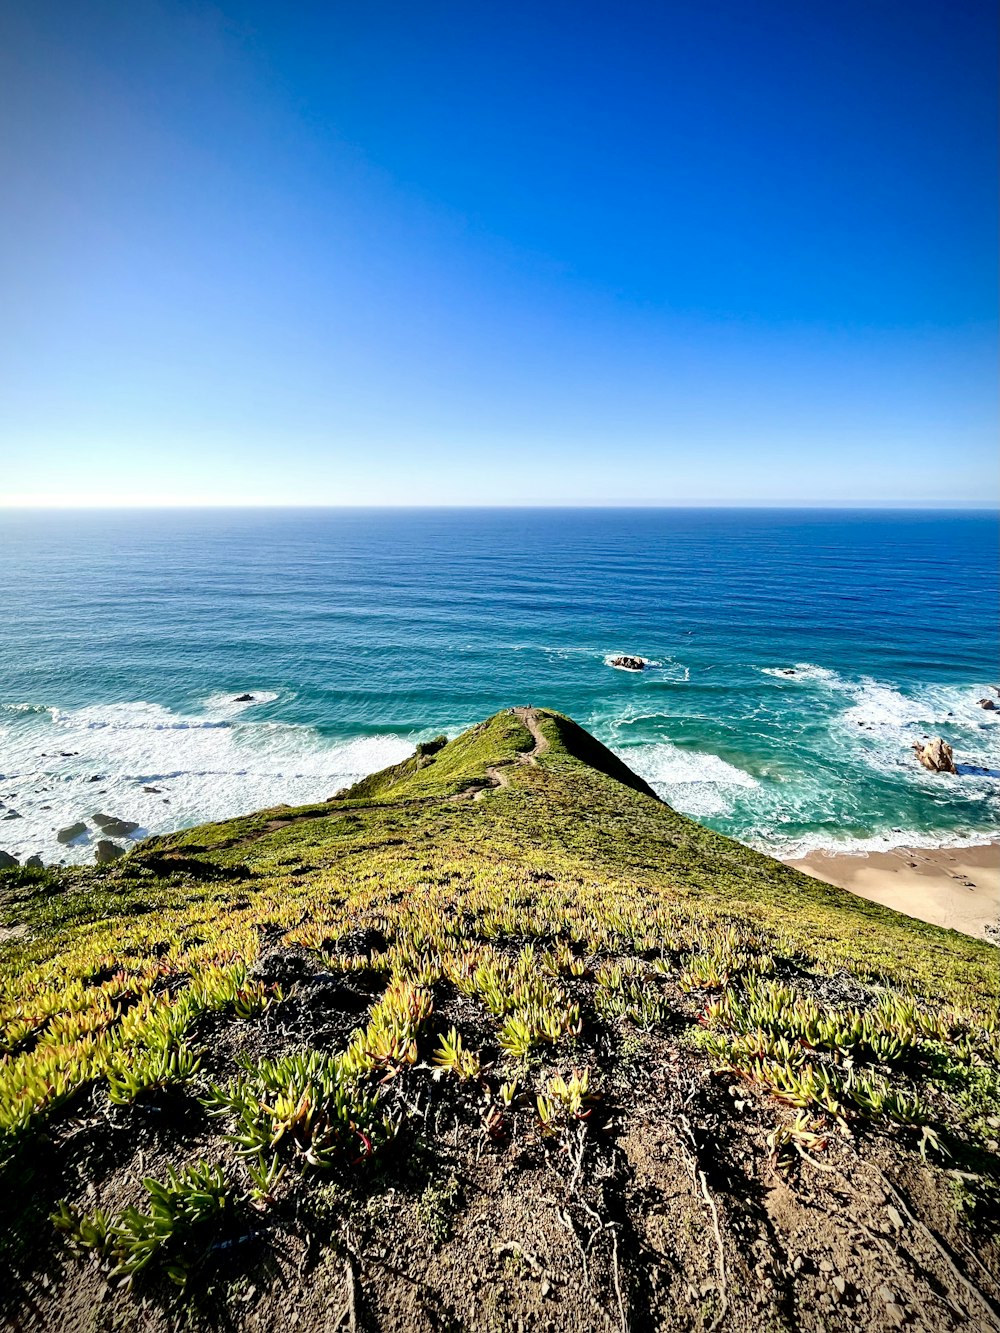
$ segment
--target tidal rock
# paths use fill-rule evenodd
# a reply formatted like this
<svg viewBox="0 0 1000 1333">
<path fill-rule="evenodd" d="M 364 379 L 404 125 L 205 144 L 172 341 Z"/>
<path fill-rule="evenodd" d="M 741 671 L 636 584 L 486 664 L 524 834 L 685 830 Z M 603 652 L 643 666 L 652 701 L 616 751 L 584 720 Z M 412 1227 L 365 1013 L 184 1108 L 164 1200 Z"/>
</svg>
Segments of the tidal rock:
<svg viewBox="0 0 1000 1333">
<path fill-rule="evenodd" d="M 249 693 L 245 693 L 234 697 L 233 702 L 254 702 L 256 697 Z"/>
<path fill-rule="evenodd" d="M 0 850 L 0 870 L 13 868 L 19 865 L 17 858 L 3 850 Z"/>
<path fill-rule="evenodd" d="M 71 843 L 84 834 L 89 832 L 88 826 L 84 823 L 79 821 L 65 827 L 57 832 L 57 841 L 63 844 L 67 844 Z"/>
<path fill-rule="evenodd" d="M 116 860 L 124 854 L 123 849 L 113 842 L 108 840 L 101 840 L 96 844 L 95 855 L 96 864 L 101 865 Z"/>
<path fill-rule="evenodd" d="M 111 837 L 123 837 L 129 835 L 139 828 L 139 824 L 133 821 L 126 820 L 99 812 L 92 815 L 93 821 L 97 824 L 101 831 Z"/>
<path fill-rule="evenodd" d="M 45 867 L 41 857 L 37 854 L 34 854 L 24 861 L 24 868 L 38 869 L 42 869 Z"/>
<path fill-rule="evenodd" d="M 953 774 L 957 773 L 951 746 L 940 737 L 929 741 L 925 744 L 915 743 L 912 747 L 920 763 L 930 771 Z"/>
<path fill-rule="evenodd" d="M 142 790 L 146 793 L 155 794 L 160 794 L 161 789 L 157 788 L 154 786 L 144 786 Z"/>
<path fill-rule="evenodd" d="M 610 664 L 613 667 L 638 672 L 643 670 L 646 664 L 644 658 L 633 656 L 620 656 L 613 659 Z"/>
<path fill-rule="evenodd" d="M 997 704 L 992 699 L 985 697 L 979 700 L 979 706 L 984 709 L 990 711 L 997 711 Z"/>
<path fill-rule="evenodd" d="M 3 820 L 15 820 L 23 817 L 15 810 L 11 810 L 3 816 Z"/>
</svg>

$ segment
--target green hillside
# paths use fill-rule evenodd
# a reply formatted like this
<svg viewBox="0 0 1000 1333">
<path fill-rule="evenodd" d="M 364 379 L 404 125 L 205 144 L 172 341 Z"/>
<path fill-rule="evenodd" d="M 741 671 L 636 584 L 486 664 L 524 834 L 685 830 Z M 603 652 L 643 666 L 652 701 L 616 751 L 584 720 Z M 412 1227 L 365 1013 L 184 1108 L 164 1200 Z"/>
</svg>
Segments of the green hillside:
<svg viewBox="0 0 1000 1333">
<path fill-rule="evenodd" d="M 589 734 L 556 712 L 514 708 L 314 806 L 276 809 L 155 839 L 104 868 L 0 871 L 0 1161 L 6 1205 L 0 1245 L 8 1326 L 66 1330 L 213 1328 L 402 1330 L 946 1329 L 999 1328 L 1000 953 L 993 946 L 898 915 L 807 877 L 679 816 Z"/>
</svg>

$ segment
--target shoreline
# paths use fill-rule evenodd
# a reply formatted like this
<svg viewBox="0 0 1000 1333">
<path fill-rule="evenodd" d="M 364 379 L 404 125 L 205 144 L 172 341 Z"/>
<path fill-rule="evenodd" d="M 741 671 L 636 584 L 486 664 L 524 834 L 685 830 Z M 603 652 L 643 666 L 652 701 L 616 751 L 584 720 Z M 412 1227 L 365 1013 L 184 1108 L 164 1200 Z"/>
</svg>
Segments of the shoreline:
<svg viewBox="0 0 1000 1333">
<path fill-rule="evenodd" d="M 901 847 L 889 851 L 858 853 L 817 851 L 796 859 L 781 858 L 783 863 L 821 880 L 915 918 L 978 938 L 1000 941 L 1000 843 L 992 842 L 965 847 Z"/>
</svg>

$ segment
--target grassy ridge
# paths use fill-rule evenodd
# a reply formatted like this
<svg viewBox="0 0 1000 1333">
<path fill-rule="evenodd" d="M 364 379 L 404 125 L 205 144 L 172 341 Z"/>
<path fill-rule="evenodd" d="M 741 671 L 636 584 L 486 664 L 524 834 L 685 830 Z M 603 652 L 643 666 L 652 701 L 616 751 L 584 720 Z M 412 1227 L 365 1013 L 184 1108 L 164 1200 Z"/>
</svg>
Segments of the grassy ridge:
<svg viewBox="0 0 1000 1333">
<path fill-rule="evenodd" d="M 780 1170 L 782 1155 L 850 1154 L 874 1134 L 871 1161 L 896 1165 L 952 1248 L 988 1244 L 999 1173 L 994 1142 L 1000 1109 L 997 949 L 910 919 L 809 878 L 677 815 L 606 749 L 566 717 L 542 710 L 510 710 L 314 806 L 276 809 L 147 841 L 123 861 L 100 869 L 0 873 L 0 921 L 8 927 L 0 995 L 0 1154 L 10 1189 L 31 1178 L 30 1200 L 3 1237 L 20 1296 L 55 1314 L 87 1304 L 93 1272 L 111 1273 L 166 1323 L 199 1293 L 209 1323 L 245 1296 L 236 1237 L 278 1225 L 317 1262 L 316 1247 L 356 1270 L 373 1259 L 359 1217 L 415 1191 L 413 1208 L 393 1219 L 401 1246 L 442 1255 L 434 1300 L 456 1283 L 448 1248 L 481 1266 L 496 1259 L 473 1230 L 484 1168 L 528 1156 L 511 1210 L 539 1194 L 531 1162 L 579 1159 L 561 1206 L 573 1232 L 574 1207 L 605 1215 L 610 1194 L 581 1195 L 588 1160 L 614 1180 L 634 1133 L 642 1144 L 618 1199 L 623 1220 L 605 1219 L 584 1250 L 584 1304 L 562 1299 L 566 1327 L 603 1327 L 604 1312 L 665 1327 L 708 1327 L 719 1310 L 755 1310 L 751 1278 L 711 1274 L 713 1310 L 677 1315 L 687 1298 L 653 1284 L 655 1238 L 633 1219 L 626 1196 L 645 1166 L 646 1138 L 685 1123 L 691 1136 L 676 1148 L 714 1208 L 723 1253 L 736 1235 L 740 1191 L 710 1193 L 699 1126 L 655 1082 L 676 1066 L 707 1101 L 735 1078 L 757 1110 L 753 1131 L 712 1111 L 724 1142 L 740 1140 L 755 1171 Z M 423 1326 L 383 1272 L 364 1317 L 373 1328 Z M 538 1319 L 537 1272 L 511 1272 L 500 1264 L 510 1299 L 474 1326 L 504 1328 L 508 1305 Z M 133 1144 L 104 1145 L 107 1118 L 131 1127 L 160 1173 L 142 1185 Z M 449 1295 L 461 1327 L 482 1307 L 470 1287 Z M 617 1237 L 633 1236 L 636 1276 L 623 1284 Z M 69 1163 L 82 1150 L 93 1178 L 89 1193 L 73 1182 Z M 259 1320 L 277 1327 L 282 1315 L 257 1293 Z M 792 1297 L 771 1280 L 769 1301 L 779 1313 Z M 342 1263 L 317 1288 L 346 1282 Z M 943 1281 L 926 1258 L 929 1290 L 938 1291 Z M 72 1250 L 98 1262 L 77 1268 Z"/>
</svg>

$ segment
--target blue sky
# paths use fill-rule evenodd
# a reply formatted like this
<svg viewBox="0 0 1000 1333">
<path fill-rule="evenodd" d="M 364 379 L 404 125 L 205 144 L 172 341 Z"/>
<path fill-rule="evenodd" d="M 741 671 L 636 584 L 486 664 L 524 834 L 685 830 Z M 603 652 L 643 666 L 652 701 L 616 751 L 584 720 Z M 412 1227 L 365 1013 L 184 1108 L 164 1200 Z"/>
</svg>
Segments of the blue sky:
<svg viewBox="0 0 1000 1333">
<path fill-rule="evenodd" d="M 703 3 L 360 3 L 229 4 L 33 0 L 0 6 L 0 170 L 0 504 L 748 503 L 993 505 L 996 501 L 996 19 L 993 1 L 850 0 L 838 5 L 707 0 Z"/>
</svg>

